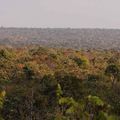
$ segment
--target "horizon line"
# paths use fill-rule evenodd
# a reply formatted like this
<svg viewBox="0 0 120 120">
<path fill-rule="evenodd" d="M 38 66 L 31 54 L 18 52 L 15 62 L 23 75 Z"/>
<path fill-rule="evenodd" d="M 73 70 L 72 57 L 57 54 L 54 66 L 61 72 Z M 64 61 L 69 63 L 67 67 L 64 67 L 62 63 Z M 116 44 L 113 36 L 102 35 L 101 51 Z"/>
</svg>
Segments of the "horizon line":
<svg viewBox="0 0 120 120">
<path fill-rule="evenodd" d="M 114 27 L 112 28 L 113 27 L 109 28 L 105 27 L 107 28 L 103 27 L 26 27 L 28 26 L 23 27 L 13 26 L 14 27 L 10 26 L 0 26 L 0 30 L 2 28 L 8 29 L 6 28 L 10 29 L 8 28 L 12 28 L 16 29 L 14 28 L 19 29 L 100 29 L 104 30 L 102 29 L 106 30 L 104 29 L 108 30 L 106 29 L 111 30 L 109 29 L 114 30 L 120 30 L 120 28 L 115 28 Z"/>
</svg>

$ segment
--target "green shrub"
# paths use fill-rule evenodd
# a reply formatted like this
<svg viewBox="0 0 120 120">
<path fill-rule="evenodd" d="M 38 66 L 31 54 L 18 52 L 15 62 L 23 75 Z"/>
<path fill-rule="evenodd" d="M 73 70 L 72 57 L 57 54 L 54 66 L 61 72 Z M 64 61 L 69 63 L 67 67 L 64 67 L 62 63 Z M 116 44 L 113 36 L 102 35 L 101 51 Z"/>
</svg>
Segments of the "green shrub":
<svg viewBox="0 0 120 120">
<path fill-rule="evenodd" d="M 0 52 L 0 59 L 5 58 L 3 59 L 8 59 L 12 57 L 12 53 L 10 52 L 6 49 L 1 49 Z"/>
<path fill-rule="evenodd" d="M 83 67 L 83 68 L 89 65 L 89 60 L 87 58 L 83 57 L 80 58 L 77 57 L 73 58 L 73 59 L 79 67 Z"/>
</svg>

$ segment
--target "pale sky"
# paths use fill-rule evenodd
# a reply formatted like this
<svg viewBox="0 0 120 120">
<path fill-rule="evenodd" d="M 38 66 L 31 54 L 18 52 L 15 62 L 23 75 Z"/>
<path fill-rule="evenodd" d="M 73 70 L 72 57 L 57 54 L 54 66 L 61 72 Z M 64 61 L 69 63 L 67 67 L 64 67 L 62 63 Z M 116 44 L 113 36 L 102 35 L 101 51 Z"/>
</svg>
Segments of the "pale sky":
<svg viewBox="0 0 120 120">
<path fill-rule="evenodd" d="M 0 0 L 0 25 L 6 27 L 52 27 L 62 28 L 66 27 L 77 28 L 120 28 L 120 0 Z"/>
</svg>

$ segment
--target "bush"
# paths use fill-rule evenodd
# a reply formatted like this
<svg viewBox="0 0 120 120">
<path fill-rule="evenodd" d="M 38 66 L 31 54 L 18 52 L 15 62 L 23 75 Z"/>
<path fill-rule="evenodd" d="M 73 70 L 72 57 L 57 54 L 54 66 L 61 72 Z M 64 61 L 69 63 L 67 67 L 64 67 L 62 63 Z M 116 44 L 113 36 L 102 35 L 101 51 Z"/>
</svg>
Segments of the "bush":
<svg viewBox="0 0 120 120">
<path fill-rule="evenodd" d="M 6 49 L 1 49 L 0 52 L 0 59 L 5 58 L 3 59 L 8 59 L 13 55 Z"/>
<path fill-rule="evenodd" d="M 77 57 L 73 58 L 73 59 L 79 67 L 83 67 L 83 68 L 89 65 L 89 60 L 87 58 L 83 57 L 80 58 Z"/>
</svg>

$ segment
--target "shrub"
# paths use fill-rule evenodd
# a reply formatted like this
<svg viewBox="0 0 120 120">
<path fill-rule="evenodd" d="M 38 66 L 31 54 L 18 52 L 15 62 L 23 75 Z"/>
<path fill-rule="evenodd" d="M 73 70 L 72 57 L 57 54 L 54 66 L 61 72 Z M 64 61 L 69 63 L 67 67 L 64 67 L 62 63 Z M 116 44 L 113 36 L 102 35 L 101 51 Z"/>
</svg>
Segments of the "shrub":
<svg viewBox="0 0 120 120">
<path fill-rule="evenodd" d="M 1 49 L 0 52 L 0 59 L 5 58 L 3 59 L 8 59 L 13 55 L 6 49 Z"/>
<path fill-rule="evenodd" d="M 83 57 L 80 58 L 77 57 L 73 58 L 73 59 L 79 67 L 83 67 L 83 68 L 89 65 L 89 60 L 87 58 Z"/>
</svg>

